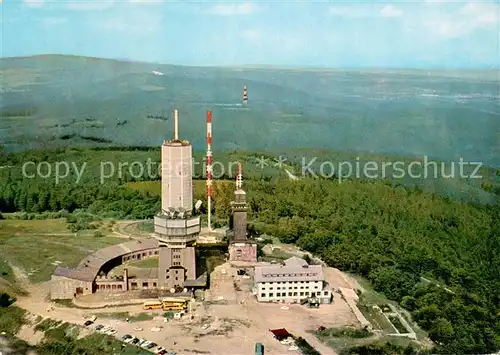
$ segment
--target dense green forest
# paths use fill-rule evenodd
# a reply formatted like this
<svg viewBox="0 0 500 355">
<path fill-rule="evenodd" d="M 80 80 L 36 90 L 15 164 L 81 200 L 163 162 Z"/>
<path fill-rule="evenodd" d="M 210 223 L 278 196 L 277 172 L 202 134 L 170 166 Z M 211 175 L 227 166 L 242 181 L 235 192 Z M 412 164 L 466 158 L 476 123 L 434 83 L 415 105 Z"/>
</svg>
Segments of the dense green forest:
<svg viewBox="0 0 500 355">
<path fill-rule="evenodd" d="M 436 352 L 442 354 L 468 354 L 491 353 L 500 348 L 500 208 L 492 205 L 480 206 L 440 197 L 417 189 L 409 189 L 384 180 L 347 180 L 340 184 L 334 179 L 304 179 L 294 182 L 279 176 L 269 177 L 255 175 L 245 181 L 244 187 L 248 195 L 252 233 L 264 233 L 277 236 L 284 242 L 294 243 L 320 257 L 331 266 L 367 277 L 376 289 L 411 312 L 412 316 L 436 344 Z M 130 180 L 125 177 L 111 179 L 100 185 L 98 175 L 88 175 L 77 184 L 69 179 L 57 184 L 51 179 L 22 179 L 17 170 L 1 174 L 0 195 L 0 212 L 22 211 L 31 212 L 83 210 L 104 217 L 150 218 L 159 208 L 159 197 L 156 191 L 144 189 L 132 189 L 123 183 Z M 229 221 L 233 184 L 217 181 L 214 190 L 214 212 L 219 220 Z M 31 159 L 55 161 L 51 152 L 9 154 L 13 166 L 30 154 Z M 423 282 L 422 278 L 434 280 L 447 287 L 440 287 L 435 283 Z M 195 197 L 203 200 L 203 192 L 197 191 Z"/>
</svg>

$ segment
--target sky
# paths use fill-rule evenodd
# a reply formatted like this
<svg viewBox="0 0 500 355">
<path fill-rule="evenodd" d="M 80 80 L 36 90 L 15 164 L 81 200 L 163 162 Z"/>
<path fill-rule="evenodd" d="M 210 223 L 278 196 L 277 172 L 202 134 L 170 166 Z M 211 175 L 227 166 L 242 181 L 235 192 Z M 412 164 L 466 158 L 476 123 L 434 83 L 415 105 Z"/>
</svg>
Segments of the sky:
<svg viewBox="0 0 500 355">
<path fill-rule="evenodd" d="M 253 1 L 224 2 L 220 1 L 104 0 L 69 1 L 65 0 L 0 0 L 1 38 L 1 57 L 43 54 L 69 54 L 174 64 L 222 66 L 263 65 L 305 67 L 351 68 L 365 67 L 402 68 L 500 68 L 500 1 L 440 1 L 434 0 L 385 2 L 379 1 Z"/>
</svg>

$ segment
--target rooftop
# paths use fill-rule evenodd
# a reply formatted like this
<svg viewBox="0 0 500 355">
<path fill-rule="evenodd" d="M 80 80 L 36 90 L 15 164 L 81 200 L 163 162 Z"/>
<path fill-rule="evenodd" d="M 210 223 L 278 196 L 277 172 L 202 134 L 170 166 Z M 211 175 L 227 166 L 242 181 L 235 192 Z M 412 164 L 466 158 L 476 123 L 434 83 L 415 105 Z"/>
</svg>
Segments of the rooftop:
<svg viewBox="0 0 500 355">
<path fill-rule="evenodd" d="M 270 331 L 276 338 L 280 338 L 283 339 L 291 336 L 291 335 L 285 328 L 281 328 L 279 329 L 270 329 Z"/>
<path fill-rule="evenodd" d="M 201 275 L 195 280 L 185 280 L 184 282 L 184 286 L 187 287 L 201 287 L 206 286 L 208 281 L 207 274 L 206 272 Z"/>
<path fill-rule="evenodd" d="M 190 144 L 190 142 L 186 140 L 178 139 L 173 139 L 169 140 L 165 140 L 163 144 L 163 145 L 178 146 L 189 146 Z"/>
<path fill-rule="evenodd" d="M 80 270 L 74 269 L 58 266 L 55 270 L 52 275 L 55 276 L 59 276 L 78 280 L 88 282 L 92 282 L 94 279 L 93 275 L 92 275 L 88 272 Z"/>
<path fill-rule="evenodd" d="M 284 262 L 286 266 L 305 266 L 309 264 L 303 259 L 295 256 L 294 256 L 287 259 Z"/>
<path fill-rule="evenodd" d="M 136 240 L 108 247 L 100 250 L 84 258 L 77 267 L 73 269 L 58 266 L 52 275 L 66 277 L 83 281 L 91 282 L 95 279 L 99 271 L 108 261 L 126 254 L 143 250 L 158 248 L 158 241 L 153 238 L 147 238 L 149 239 Z"/>
<path fill-rule="evenodd" d="M 134 268 L 133 270 L 129 270 L 129 278 L 130 280 L 137 279 L 158 279 L 158 267 L 154 267 L 152 268 Z"/>
<path fill-rule="evenodd" d="M 259 266 L 255 267 L 254 281 L 258 283 L 261 282 L 276 282 L 299 281 L 324 281 L 323 269 L 321 265 L 309 265 L 302 259 L 295 257 L 293 257 L 286 260 L 284 265 L 277 265 Z"/>
</svg>

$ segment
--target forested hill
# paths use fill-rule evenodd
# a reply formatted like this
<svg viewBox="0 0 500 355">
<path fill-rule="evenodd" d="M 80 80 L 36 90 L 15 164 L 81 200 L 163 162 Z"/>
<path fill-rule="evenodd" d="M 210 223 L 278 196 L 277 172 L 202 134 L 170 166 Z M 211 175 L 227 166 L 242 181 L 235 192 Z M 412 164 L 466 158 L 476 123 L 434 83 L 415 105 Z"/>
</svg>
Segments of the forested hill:
<svg viewBox="0 0 500 355">
<path fill-rule="evenodd" d="M 252 233 L 265 233 L 277 236 L 284 242 L 294 243 L 319 256 L 330 265 L 365 276 L 372 282 L 375 288 L 408 309 L 436 344 L 436 352 L 443 354 L 470 354 L 491 353 L 500 348 L 500 211 L 498 206 L 491 205 L 479 206 L 396 185 L 391 181 L 349 179 L 339 184 L 336 179 L 304 178 L 298 181 L 291 181 L 282 174 L 268 175 L 265 171 L 246 175 L 245 189 L 249 200 Z M 141 177 L 134 183 L 130 177 L 116 173 L 101 183 L 97 171 L 87 171 L 85 177 L 76 183 L 74 172 L 63 181 L 35 178 L 21 178 L 12 172 L 0 172 L 0 212 L 23 210 L 37 214 L 65 209 L 77 215 L 81 211 L 93 214 L 95 218 L 109 217 L 128 218 L 150 218 L 159 208 L 159 181 Z M 234 187 L 232 181 L 216 180 L 214 188 L 214 212 L 216 223 L 228 223 Z M 127 153 L 131 162 L 145 158 L 151 151 L 112 152 L 118 161 Z M 57 155 L 65 152 L 31 152 L 34 161 L 57 161 Z M 96 151 L 78 151 L 73 162 L 78 166 Z M 195 198 L 205 201 L 204 180 L 195 183 Z M 27 155 L 15 155 L 8 155 L 12 165 L 18 164 Z M 422 282 L 422 277 L 434 281 L 430 283 Z"/>
<path fill-rule="evenodd" d="M 270 234 L 279 235 L 283 241 L 296 243 L 301 247 L 318 255 L 330 265 L 365 276 L 373 282 L 375 288 L 405 307 L 438 345 L 436 350 L 443 354 L 473 354 L 490 353 L 500 348 L 500 277 L 500 212 L 498 207 L 478 207 L 403 188 L 393 188 L 380 181 L 372 182 L 349 181 L 340 185 L 327 181 L 302 181 L 297 183 L 281 182 L 277 185 L 269 185 L 258 182 L 247 186 L 256 227 Z M 448 290 L 442 287 L 422 282 L 421 276 L 448 286 Z"/>
</svg>

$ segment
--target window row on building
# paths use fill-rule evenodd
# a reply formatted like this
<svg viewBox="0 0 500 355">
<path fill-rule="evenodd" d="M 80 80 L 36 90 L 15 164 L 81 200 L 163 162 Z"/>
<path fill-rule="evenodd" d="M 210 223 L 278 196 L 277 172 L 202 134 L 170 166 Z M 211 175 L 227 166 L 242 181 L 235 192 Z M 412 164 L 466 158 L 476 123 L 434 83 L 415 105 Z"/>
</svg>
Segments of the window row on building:
<svg viewBox="0 0 500 355">
<path fill-rule="evenodd" d="M 122 291 L 123 287 L 122 283 L 109 283 L 105 284 L 98 284 L 96 288 L 98 292 L 99 291 Z M 142 289 L 155 288 L 157 288 L 157 282 L 144 282 L 140 283 L 136 282 L 130 282 L 130 289 L 134 290 L 139 288 L 139 285 L 141 285 Z"/>
<path fill-rule="evenodd" d="M 301 278 L 310 277 L 318 277 L 319 274 L 317 273 L 285 273 L 275 274 L 267 273 L 262 275 L 265 277 L 271 277 L 275 278 L 280 277 L 303 277 Z"/>
<path fill-rule="evenodd" d="M 150 257 L 159 255 L 159 251 L 157 250 L 154 251 L 152 250 L 148 252 L 141 252 L 130 254 L 126 256 L 123 257 L 122 261 L 125 262 L 137 260 L 140 260 L 147 257 Z"/>
<path fill-rule="evenodd" d="M 267 281 L 264 283 L 269 284 L 301 284 L 313 282 L 322 282 L 320 281 L 277 281 L 271 282 Z"/>
<path fill-rule="evenodd" d="M 302 289 L 300 290 L 306 289 L 304 290 L 315 289 L 315 290 L 319 289 L 319 286 L 305 285 L 307 286 L 296 286 L 280 287 L 276 287 L 276 290 L 293 290 Z M 261 289 L 262 290 L 266 290 L 273 291 L 274 289 L 275 288 L 271 287 L 266 288 L 264 284 Z"/>
<path fill-rule="evenodd" d="M 289 293 L 284 292 L 280 292 L 276 293 L 276 296 L 272 293 L 267 294 L 265 293 L 261 293 L 260 297 L 264 298 L 268 297 L 296 297 L 300 296 L 305 297 L 311 297 L 318 296 L 316 297 L 325 296 L 329 296 L 330 292 L 328 291 L 319 291 L 315 292 L 287 292 Z"/>
</svg>

